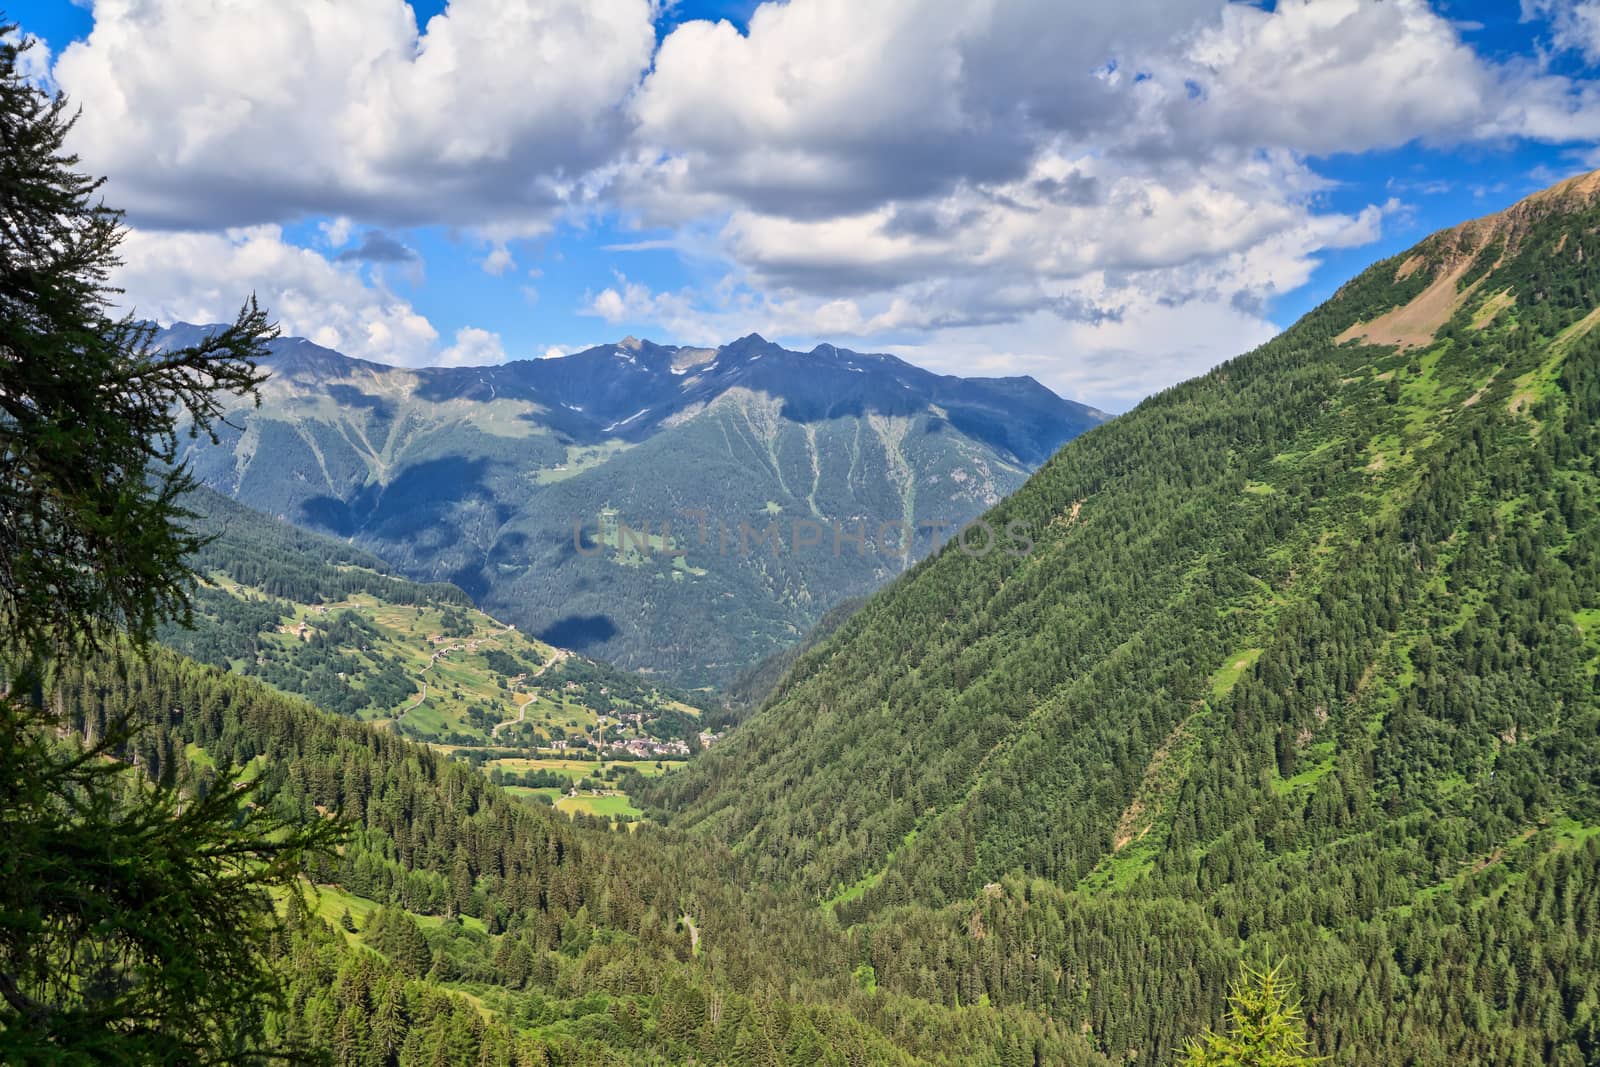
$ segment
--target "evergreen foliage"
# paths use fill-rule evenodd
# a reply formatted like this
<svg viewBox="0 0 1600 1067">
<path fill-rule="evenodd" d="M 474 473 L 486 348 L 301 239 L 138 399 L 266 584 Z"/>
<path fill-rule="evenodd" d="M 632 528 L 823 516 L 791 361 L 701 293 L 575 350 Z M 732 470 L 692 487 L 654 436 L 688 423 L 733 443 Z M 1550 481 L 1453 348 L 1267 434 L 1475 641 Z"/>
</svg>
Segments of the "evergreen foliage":
<svg viewBox="0 0 1600 1067">
<path fill-rule="evenodd" d="M 943 552 L 882 593 L 794 665 L 760 713 L 688 768 L 633 791 L 676 828 L 731 848 L 748 881 L 787 887 L 829 911 L 863 943 L 879 989 L 953 1004 L 1017 1004 L 1086 1026 L 1105 1050 L 1164 1061 L 1222 1015 L 1227 977 L 1241 958 L 1281 955 L 1306 999 L 1313 1051 L 1339 1063 L 1585 1063 L 1592 1053 L 1597 941 L 1586 929 L 1600 816 L 1600 470 L 1600 330 L 1600 205 L 1553 195 L 1440 236 L 1373 268 L 1279 338 L 1075 440 L 987 518 L 1042 531 L 1027 559 Z M 1437 338 L 1406 350 L 1360 343 L 1354 332 L 1465 262 L 1471 277 Z M 1479 313 L 1500 292 L 1513 298 L 1495 317 Z"/>
<path fill-rule="evenodd" d="M 1230 995 L 1225 1036 L 1208 1031 L 1190 1043 L 1181 1062 L 1183 1067 L 1308 1067 L 1318 1061 L 1309 1056 L 1301 1009 L 1286 989 L 1278 968 L 1258 970 L 1245 966 Z"/>
<path fill-rule="evenodd" d="M 1600 1060 L 1600 336 L 1600 205 L 1550 196 L 1430 240 L 1364 274 L 1280 338 L 1075 440 L 987 518 L 1035 530 L 1033 553 L 930 557 L 797 657 L 759 712 L 683 772 L 636 782 L 655 818 L 631 831 L 520 801 L 463 761 L 162 648 L 134 658 L 88 644 L 53 665 L 46 703 L 5 702 L 0 740 L 0 1056 L 12 1061 L 241 1060 L 279 1052 L 343 1064 L 1109 1064 L 1582 1065 Z M 66 474 L 45 518 L 6 524 L 10 612 L 52 596 L 44 543 L 72 535 L 69 587 L 35 631 L 8 629 L 22 647 L 127 626 L 136 642 L 160 612 L 184 607 L 178 555 L 202 551 L 165 510 L 183 471 L 148 484 L 143 464 L 173 455 L 159 422 L 149 450 L 112 445 L 103 510 Z M 3 396 L 46 398 L 4 422 L 15 498 L 82 450 L 36 360 L 87 351 L 81 371 L 144 366 L 132 328 L 84 314 L 78 327 L 4 333 Z M 31 264 L 0 282 L 91 311 L 115 226 L 59 157 L 60 106 L 21 89 L 8 51 L 5 167 L 45 159 L 45 202 L 86 210 L 78 274 L 30 282 Z M 1360 343 L 1361 327 L 1461 267 L 1460 305 L 1432 339 L 1403 350 Z M 238 558 L 312 599 L 371 563 L 293 539 Z M 538 682 L 623 700 L 649 687 L 595 664 L 565 661 Z M 151 393 L 136 394 L 97 425 L 112 436 L 152 430 Z M 331 618 L 321 653 L 364 638 L 360 620 Z M 212 388 L 251 387 L 254 372 L 223 357 Z M 1234 982 L 1243 959 L 1287 960 Z M 162 520 L 114 544 L 130 515 Z M 325 557 L 299 575 L 286 562 L 302 551 Z M 454 602 L 445 626 L 466 625 L 466 603 Z"/>
<path fill-rule="evenodd" d="M 160 620 L 185 613 L 189 571 L 184 561 L 201 543 L 183 530 L 179 498 L 195 483 L 181 464 L 148 481 L 151 463 L 172 464 L 178 454 L 180 413 L 191 435 L 213 435 L 229 396 L 250 397 L 264 378 L 253 362 L 277 332 L 251 299 L 232 324 L 191 346 L 157 349 L 152 326 L 110 316 L 108 278 L 122 235 L 119 214 L 96 199 L 101 182 L 77 173 L 77 159 L 63 148 L 71 124 L 64 96 L 49 96 L 25 81 L 19 69 L 20 46 L 13 35 L 0 44 L 0 504 L 0 631 L 21 655 L 40 654 L 81 639 L 105 639 L 124 627 L 137 638 L 148 638 Z"/>
<path fill-rule="evenodd" d="M 283 987 L 268 961 L 279 927 L 268 892 L 293 881 L 308 856 L 330 847 L 336 826 L 282 812 L 265 790 L 222 763 L 202 788 L 127 708 L 104 709 L 93 735 L 63 731 L 57 707 L 37 699 L 44 673 L 59 661 L 148 640 L 160 620 L 186 614 L 190 557 L 203 543 L 184 529 L 180 498 L 193 482 L 176 458 L 180 415 L 199 434 L 216 428 L 226 395 L 250 396 L 261 380 L 252 359 L 275 333 L 252 300 L 232 326 L 191 347 L 156 350 L 151 328 L 108 316 L 108 276 L 121 235 L 117 214 L 95 199 L 100 182 L 79 175 L 63 145 L 71 124 L 63 97 L 50 97 L 22 79 L 13 27 L 0 27 L 0 679 L 9 691 L 0 691 L 0 1060 L 9 1063 L 229 1063 L 270 1046 L 265 1021 Z M 165 475 L 146 477 L 152 464 L 168 464 Z"/>
</svg>

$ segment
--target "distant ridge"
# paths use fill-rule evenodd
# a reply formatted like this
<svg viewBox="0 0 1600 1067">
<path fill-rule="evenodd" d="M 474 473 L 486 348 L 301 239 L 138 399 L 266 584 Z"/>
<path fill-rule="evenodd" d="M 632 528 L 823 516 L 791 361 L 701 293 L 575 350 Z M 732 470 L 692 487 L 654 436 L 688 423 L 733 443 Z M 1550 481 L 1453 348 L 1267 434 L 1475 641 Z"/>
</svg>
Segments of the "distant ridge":
<svg viewBox="0 0 1600 1067">
<path fill-rule="evenodd" d="M 220 448 L 200 441 L 188 455 L 205 484 L 257 509 L 312 529 L 354 540 L 421 580 L 448 580 L 467 590 L 486 610 L 548 640 L 630 668 L 658 670 L 680 683 L 721 682 L 801 636 L 833 603 L 871 591 L 910 562 L 888 553 L 820 550 L 752 560 L 738 554 L 737 527 L 819 525 L 963 523 L 1003 497 L 1068 439 L 1107 420 L 1104 412 L 1060 398 L 1030 377 L 967 378 L 932 373 L 890 355 L 859 353 L 826 344 L 798 353 L 751 334 L 717 348 L 689 348 L 630 338 L 566 356 L 481 367 L 404 369 L 351 358 L 298 337 L 276 340 L 263 366 L 271 373 L 261 409 L 239 408 Z M 574 523 L 597 531 L 604 510 L 608 523 L 686 528 L 697 514 L 736 537 L 731 551 L 714 532 L 678 557 L 614 550 L 594 558 L 574 547 Z M 174 343 L 194 340 L 210 327 L 176 323 L 162 337 Z M 925 530 L 912 560 L 933 544 Z"/>
</svg>

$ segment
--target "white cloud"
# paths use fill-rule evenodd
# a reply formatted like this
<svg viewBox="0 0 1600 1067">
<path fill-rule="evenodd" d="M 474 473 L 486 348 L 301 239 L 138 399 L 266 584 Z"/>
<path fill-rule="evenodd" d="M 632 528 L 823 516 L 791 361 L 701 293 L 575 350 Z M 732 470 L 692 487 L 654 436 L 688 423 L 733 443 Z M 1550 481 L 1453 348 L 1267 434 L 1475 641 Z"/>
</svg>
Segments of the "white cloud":
<svg viewBox="0 0 1600 1067">
<path fill-rule="evenodd" d="M 1181 56 L 1157 67 L 1162 75 L 1149 84 L 1148 94 L 1159 95 L 1164 118 L 1149 133 L 1189 152 L 1218 142 L 1253 147 L 1272 146 L 1317 155 L 1390 148 L 1416 141 L 1437 145 L 1522 138 L 1557 143 L 1600 137 L 1599 99 L 1591 85 L 1552 75 L 1530 59 L 1489 62 L 1462 39 L 1459 27 L 1433 10 L 1425 0 L 1286 0 L 1270 12 L 1245 4 L 1227 6 L 1219 23 L 1196 34 Z M 1581 19 L 1582 4 L 1568 20 Z"/>
<path fill-rule="evenodd" d="M 348 216 L 339 216 L 319 223 L 319 229 L 330 248 L 338 249 L 348 244 L 356 226 Z"/>
<path fill-rule="evenodd" d="M 265 4 L 234 0 L 99 0 L 91 35 L 65 49 L 54 66 L 54 78 L 85 111 L 72 140 L 88 168 L 112 175 L 111 195 L 144 227 L 194 228 L 287 221 L 305 214 L 336 213 L 384 223 L 444 222 L 537 231 L 577 177 L 613 154 L 626 132 L 616 109 L 649 62 L 654 39 L 649 0 L 455 0 L 420 32 L 406 0 L 310 0 Z"/>
<path fill-rule="evenodd" d="M 1251 147 L 1274 146 L 1315 154 L 1393 147 L 1417 138 L 1456 139 L 1467 133 L 1491 109 L 1498 87 L 1494 71 L 1460 40 L 1458 29 L 1420 0 L 1373 3 L 1363 0 L 1285 0 L 1272 11 L 1244 5 L 1226 6 L 1219 21 L 1195 34 L 1185 51 L 1157 68 L 1161 76 L 1149 83 L 1149 95 L 1160 95 L 1164 121 L 1155 128 L 1158 136 L 1171 137 L 1183 149 L 1219 141 Z"/>
<path fill-rule="evenodd" d="M 253 292 L 287 335 L 299 335 L 352 356 L 395 365 L 421 366 L 434 361 L 439 334 L 432 324 L 406 301 L 366 282 L 357 268 L 337 266 L 314 251 L 286 243 L 277 226 L 261 226 L 221 233 L 131 231 L 122 247 L 123 264 L 112 280 L 125 290 L 124 304 L 139 315 L 166 323 L 184 321 L 201 324 L 232 320 L 244 298 Z"/>
<path fill-rule="evenodd" d="M 1541 20 L 1548 21 L 1552 30 L 1552 43 L 1558 50 L 1579 52 L 1591 63 L 1600 63 L 1600 0 L 1522 0 L 1522 14 L 1525 21 Z"/>
<path fill-rule="evenodd" d="M 616 272 L 617 285 L 603 290 L 597 294 L 587 294 L 579 313 L 601 318 L 611 324 L 653 322 L 663 324 L 676 331 L 695 316 L 690 297 L 686 294 L 653 293 L 648 286 L 628 280 L 624 274 Z"/>
<path fill-rule="evenodd" d="M 1310 277 L 1320 251 L 1374 241 L 1393 203 L 1352 215 L 1314 212 L 1308 204 L 1322 184 L 1289 156 L 1251 158 L 1234 167 L 1209 166 L 1156 175 L 1088 155 L 1069 158 L 1051 153 L 1018 180 L 984 189 L 961 187 L 947 196 L 847 217 L 804 221 L 740 211 L 723 231 L 724 245 L 747 272 L 709 294 L 659 294 L 624 278 L 591 300 L 588 311 L 612 322 L 650 322 L 692 343 L 726 338 L 752 329 L 790 339 L 836 340 L 971 358 L 986 337 L 1018 367 L 1034 366 L 1048 351 L 1080 353 L 1068 339 L 1112 338 L 1125 354 L 1143 322 L 1188 317 L 1222 332 L 1201 348 L 1187 341 L 1184 351 L 1237 352 L 1273 331 L 1262 311 L 1273 296 L 1296 289 Z M 1096 400 L 1113 405 L 1127 402 L 1129 392 L 1101 388 Z M 1055 386 L 1076 380 L 1062 372 L 1038 375 Z M 1051 345 L 1025 352 L 1018 337 Z M 1130 372 L 1129 383 L 1149 380 Z"/>
<path fill-rule="evenodd" d="M 1174 0 L 1134 5 L 1075 5 L 1069 12 L 1057 0 L 888 0 L 868 5 L 846 0 L 760 5 L 743 36 L 727 23 L 687 22 L 667 37 L 634 104 L 648 158 L 668 160 L 651 168 L 649 184 L 692 195 L 709 191 L 731 195 L 755 210 L 797 216 L 856 212 L 892 199 L 941 193 L 957 183 L 1012 179 L 1024 170 L 1045 135 L 1098 133 L 1128 113 L 1131 100 L 1105 80 L 1102 69 L 1126 50 L 1153 46 L 1216 11 L 1216 0 Z"/>
<path fill-rule="evenodd" d="M 588 312 L 603 318 L 607 321 L 613 323 L 619 322 L 628 317 L 629 309 L 622 295 L 614 288 L 607 288 L 593 298 L 588 307 Z"/>
<path fill-rule="evenodd" d="M 688 23 L 667 38 L 633 106 L 643 150 L 614 170 L 615 191 L 647 221 L 676 226 L 681 253 L 723 258 L 740 283 L 735 297 L 675 298 L 608 288 L 590 309 L 611 321 L 651 319 L 689 339 L 722 329 L 878 343 L 932 360 L 1017 368 L 1057 366 L 1040 378 L 1115 403 L 1257 343 L 1274 329 L 1263 315 L 1272 298 L 1305 284 L 1322 251 L 1376 240 L 1394 201 L 1352 214 L 1328 212 L 1311 158 L 1321 154 L 1530 137 L 1560 143 L 1600 137 L 1600 102 L 1590 84 L 1552 76 L 1532 60 L 1489 61 L 1463 40 L 1462 30 L 1421 0 L 1283 0 L 1273 8 L 1215 2 L 1074 6 L 1046 3 L 817 0 L 759 7 L 743 36 L 726 24 Z M 1102 353 L 1100 380 L 1085 370 Z"/>
<path fill-rule="evenodd" d="M 451 367 L 480 366 L 501 363 L 507 359 L 501 339 L 498 334 L 475 327 L 464 327 L 456 331 L 454 343 L 440 354 L 436 365 Z"/>
<path fill-rule="evenodd" d="M 77 145 L 89 166 L 112 173 L 108 195 L 148 226 L 212 227 L 323 214 L 326 247 L 343 250 L 360 234 L 413 223 L 464 227 L 488 247 L 478 265 L 495 277 L 517 269 L 512 245 L 562 218 L 672 227 L 673 237 L 609 244 L 614 252 L 667 248 L 726 277 L 709 291 L 658 292 L 626 277 L 584 297 L 579 313 L 701 344 L 750 332 L 895 349 L 947 368 L 1035 370 L 1049 384 L 1112 406 L 1261 340 L 1271 299 L 1304 284 L 1324 251 L 1372 240 L 1404 204 L 1331 211 L 1316 159 L 1410 144 L 1498 146 L 1530 139 L 1573 146 L 1574 159 L 1600 141 L 1600 93 L 1593 82 L 1555 75 L 1548 56 L 1490 57 L 1427 0 L 1283 0 L 1272 6 L 1211 0 L 1069 5 L 1056 0 L 803 0 L 759 5 L 743 34 L 727 23 L 684 22 L 654 46 L 652 0 L 455 0 L 420 32 L 404 0 L 293 0 L 265 7 L 240 0 L 99 0 L 94 34 L 59 56 L 54 75 L 85 109 Z M 400 326 L 410 308 L 383 289 L 381 274 L 282 252 L 300 319 L 326 313 L 331 331 L 410 363 L 433 358 L 440 342 Z M 1552 49 L 1600 57 L 1600 0 L 1523 0 L 1523 16 L 1547 23 Z M 487 361 L 496 351 L 489 332 L 467 328 L 439 358 Z M 204 295 L 217 281 L 197 269 L 188 282 Z M 178 304 L 176 276 L 150 288 Z M 249 241 L 222 239 L 238 260 Z"/>
<path fill-rule="evenodd" d="M 1202 372 L 1271 338 L 1277 331 L 1271 323 L 1220 300 L 1192 301 L 1173 305 L 1150 299 L 1120 318 L 1066 323 L 1048 312 L 1035 312 L 1011 324 L 946 331 L 912 343 L 886 345 L 888 351 L 940 372 L 964 375 L 1030 375 L 1062 395 L 1111 411 L 1123 411 L 1148 394 Z"/>
<path fill-rule="evenodd" d="M 495 244 L 481 263 L 482 270 L 493 276 L 499 277 L 516 267 L 515 259 L 506 245 L 502 244 Z"/>
<path fill-rule="evenodd" d="M 947 193 L 961 185 L 983 187 L 1016 180 L 1045 152 L 1063 147 L 1154 164 L 1214 161 L 1254 150 L 1316 155 L 1388 148 L 1419 140 L 1441 144 L 1511 136 L 1561 141 L 1600 137 L 1590 85 L 1548 75 L 1530 60 L 1490 61 L 1462 40 L 1461 29 L 1422 0 L 1283 0 L 1270 11 L 1254 4 L 1196 0 L 1063 7 L 1057 0 L 890 0 L 866 6 L 847 0 L 812 0 L 759 6 L 743 35 L 726 23 L 686 22 L 666 38 L 632 106 L 643 151 L 614 173 L 619 190 L 646 213 L 667 222 L 722 207 L 798 219 L 836 218 Z M 1600 0 L 1525 0 L 1538 7 L 1560 7 L 1569 42 L 1600 28 Z"/>
</svg>

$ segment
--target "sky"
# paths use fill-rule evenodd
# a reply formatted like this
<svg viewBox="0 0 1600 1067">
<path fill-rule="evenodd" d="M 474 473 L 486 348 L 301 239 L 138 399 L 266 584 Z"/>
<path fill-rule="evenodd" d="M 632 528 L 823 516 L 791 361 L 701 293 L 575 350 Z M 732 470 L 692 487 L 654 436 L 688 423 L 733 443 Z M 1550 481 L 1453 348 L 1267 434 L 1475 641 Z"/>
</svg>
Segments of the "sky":
<svg viewBox="0 0 1600 1067">
<path fill-rule="evenodd" d="M 1443 227 L 1496 210 L 1565 176 L 1600 167 L 1600 0 L 1281 0 L 1275 4 L 1207 0 L 788 0 L 273 0 L 27 0 L 9 13 L 35 45 L 24 54 L 24 74 L 82 109 L 70 143 L 130 226 L 116 278 L 126 306 L 160 322 L 227 320 L 253 291 L 287 332 L 384 364 L 468 365 L 557 356 L 629 336 L 709 346 L 754 332 L 796 348 L 822 343 L 892 353 L 945 374 L 1029 374 L 1061 394 L 1114 412 L 1267 340 L 1364 267 Z"/>
</svg>

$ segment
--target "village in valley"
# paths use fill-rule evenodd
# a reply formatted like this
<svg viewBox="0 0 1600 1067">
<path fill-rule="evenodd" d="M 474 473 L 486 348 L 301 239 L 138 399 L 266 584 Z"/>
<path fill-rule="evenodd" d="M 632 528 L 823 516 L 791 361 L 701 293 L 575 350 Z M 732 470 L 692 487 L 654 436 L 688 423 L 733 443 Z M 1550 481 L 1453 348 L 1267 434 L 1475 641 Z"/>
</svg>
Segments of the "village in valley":
<svg viewBox="0 0 1600 1067">
<path fill-rule="evenodd" d="M 307 696 L 352 717 L 383 725 L 457 759 L 467 760 L 514 795 L 570 813 L 632 823 L 644 815 L 627 794 L 629 781 L 669 772 L 723 736 L 705 724 L 694 696 L 540 641 L 463 603 L 394 603 L 363 592 L 324 603 L 298 603 L 213 575 L 209 591 L 262 609 L 263 626 L 249 638 L 249 655 L 228 657 L 234 668 L 259 677 L 278 688 Z"/>
</svg>

